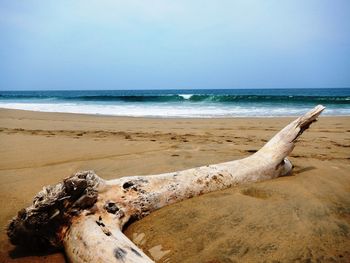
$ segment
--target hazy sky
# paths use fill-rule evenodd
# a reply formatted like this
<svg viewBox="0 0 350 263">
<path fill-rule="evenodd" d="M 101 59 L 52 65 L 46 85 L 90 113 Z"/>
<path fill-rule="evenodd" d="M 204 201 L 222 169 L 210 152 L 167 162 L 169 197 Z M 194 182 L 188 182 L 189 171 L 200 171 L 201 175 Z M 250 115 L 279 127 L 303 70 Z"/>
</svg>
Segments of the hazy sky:
<svg viewBox="0 0 350 263">
<path fill-rule="evenodd" d="M 265 88 L 318 87 L 350 87 L 350 0 L 344 0 L 193 0 L 98 0 L 94 1 L 80 0 L 41 1 L 29 0 L 0 0 L 0 90 L 23 89 L 148 89 L 211 88 Z"/>
</svg>

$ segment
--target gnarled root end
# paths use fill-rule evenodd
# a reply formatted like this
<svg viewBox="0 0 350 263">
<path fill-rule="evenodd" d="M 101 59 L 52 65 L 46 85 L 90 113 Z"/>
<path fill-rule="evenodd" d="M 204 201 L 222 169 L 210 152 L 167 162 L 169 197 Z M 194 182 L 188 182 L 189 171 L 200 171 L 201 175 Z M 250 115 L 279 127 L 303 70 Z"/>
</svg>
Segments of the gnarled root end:
<svg viewBox="0 0 350 263">
<path fill-rule="evenodd" d="M 33 203 L 30 207 L 20 210 L 17 216 L 12 219 L 7 229 L 7 234 L 12 244 L 26 247 L 33 250 L 44 250 L 51 247 L 58 248 L 62 247 L 62 240 L 58 235 L 64 227 L 69 225 L 72 217 L 78 215 L 82 210 L 93 206 L 97 199 L 97 187 L 103 180 L 91 171 L 77 173 L 70 177 L 66 178 L 63 182 L 56 185 L 46 187 L 34 197 Z"/>
</svg>

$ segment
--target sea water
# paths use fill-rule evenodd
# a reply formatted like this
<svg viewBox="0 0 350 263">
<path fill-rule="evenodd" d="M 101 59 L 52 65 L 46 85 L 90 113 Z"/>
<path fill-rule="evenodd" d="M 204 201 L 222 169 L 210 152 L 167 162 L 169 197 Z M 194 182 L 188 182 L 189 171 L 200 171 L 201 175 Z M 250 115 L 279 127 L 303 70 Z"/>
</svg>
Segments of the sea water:
<svg viewBox="0 0 350 263">
<path fill-rule="evenodd" d="M 4 108 L 51 112 L 60 112 L 140 117 L 182 117 L 201 118 L 224 117 L 264 117 L 287 116 L 298 116 L 318 104 L 323 104 L 326 108 L 324 115 L 350 116 L 350 88 L 324 88 L 322 89 L 242 89 L 170 90 L 111 90 L 35 91 L 0 91 L 0 108 Z"/>
</svg>

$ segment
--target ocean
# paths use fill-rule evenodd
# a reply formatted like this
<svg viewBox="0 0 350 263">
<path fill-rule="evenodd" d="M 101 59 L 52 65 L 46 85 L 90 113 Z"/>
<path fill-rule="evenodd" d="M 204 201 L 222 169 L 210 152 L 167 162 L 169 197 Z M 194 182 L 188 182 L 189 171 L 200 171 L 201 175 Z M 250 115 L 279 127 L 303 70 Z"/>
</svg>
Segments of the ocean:
<svg viewBox="0 0 350 263">
<path fill-rule="evenodd" d="M 180 118 L 184 117 L 197 118 L 230 117 L 265 117 L 288 116 L 297 116 L 318 104 L 323 104 L 326 108 L 324 115 L 350 116 L 350 88 L 324 88 L 322 89 L 229 89 L 183 90 L 99 90 L 45 91 L 0 91 L 0 108 L 4 108 L 51 112 L 60 112 L 140 117 L 161 117 Z"/>
</svg>

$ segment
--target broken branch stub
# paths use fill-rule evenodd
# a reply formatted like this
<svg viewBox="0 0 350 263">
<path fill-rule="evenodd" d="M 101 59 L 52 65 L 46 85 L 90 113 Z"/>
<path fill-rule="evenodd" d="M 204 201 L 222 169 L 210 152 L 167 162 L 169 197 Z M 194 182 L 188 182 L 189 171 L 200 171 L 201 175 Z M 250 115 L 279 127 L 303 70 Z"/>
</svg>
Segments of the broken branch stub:
<svg viewBox="0 0 350 263">
<path fill-rule="evenodd" d="M 156 175 L 127 177 L 106 181 L 90 171 L 77 173 L 54 186 L 45 187 L 34 199 L 33 204 L 29 207 L 20 211 L 17 216 L 13 218 L 8 227 L 7 232 L 11 242 L 15 245 L 25 246 L 34 248 L 63 247 L 67 256 L 71 262 L 154 262 L 122 233 L 122 229 L 133 221 L 137 220 L 162 207 L 191 197 L 245 183 L 261 181 L 287 175 L 292 170 L 292 165 L 286 157 L 293 150 L 296 140 L 310 125 L 325 108 L 319 105 L 289 124 L 277 134 L 256 153 L 246 158 L 238 160 L 180 171 Z"/>
</svg>

